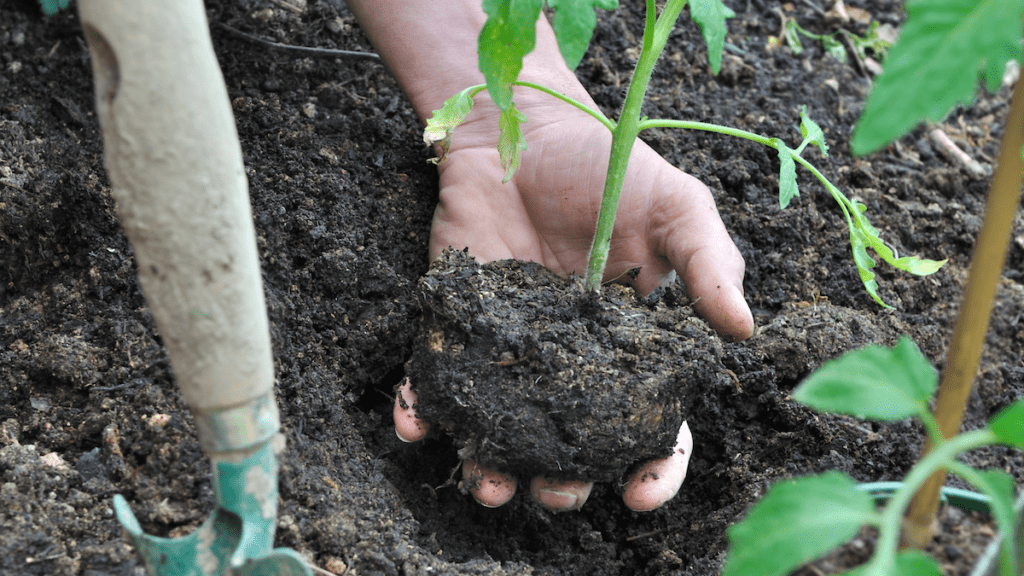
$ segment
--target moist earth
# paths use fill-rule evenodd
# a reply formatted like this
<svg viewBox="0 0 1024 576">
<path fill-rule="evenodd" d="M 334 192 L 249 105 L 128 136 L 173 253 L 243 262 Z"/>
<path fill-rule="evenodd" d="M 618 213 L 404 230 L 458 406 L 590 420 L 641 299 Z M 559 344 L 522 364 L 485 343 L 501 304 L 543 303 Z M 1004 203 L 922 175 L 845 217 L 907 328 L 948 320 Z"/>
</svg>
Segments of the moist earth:
<svg viewBox="0 0 1024 576">
<path fill-rule="evenodd" d="M 813 41 L 798 56 L 769 38 L 780 35 L 782 16 L 813 32 L 865 31 L 868 21 L 836 22 L 812 1 L 725 0 L 734 11 L 720 75 L 711 75 L 699 29 L 687 20 L 676 27 L 655 73 L 644 115 L 715 122 L 798 142 L 800 105 L 823 128 L 832 153 L 807 155 L 842 191 L 868 205 L 867 215 L 896 252 L 949 261 L 937 274 L 921 279 L 878 265 L 880 295 L 892 308 L 878 307 L 863 290 L 851 257 L 843 215 L 822 187 L 800 172 L 801 194 L 785 211 L 778 208 L 776 152 L 716 134 L 657 130 L 644 133 L 645 140 L 672 163 L 708 184 L 747 266 L 744 287 L 758 329 L 746 342 L 721 342 L 694 316 L 678 285 L 654 301 L 635 300 L 650 324 L 662 310 L 688 327 L 696 350 L 714 350 L 717 373 L 682 382 L 675 418 L 686 417 L 696 441 L 687 480 L 678 497 L 653 513 L 634 513 L 623 506 L 615 481 L 599 483 L 582 511 L 553 516 L 521 494 L 499 509 L 482 508 L 450 482 L 470 433 L 438 434 L 411 446 L 399 442 L 389 421 L 396 385 L 402 382 L 430 339 L 420 282 L 429 282 L 427 240 L 439 183 L 420 136 L 422 126 L 391 76 L 379 63 L 278 50 L 230 35 L 222 24 L 276 43 L 370 52 L 371 48 L 345 5 L 337 0 L 208 2 L 206 11 L 241 137 L 261 257 L 287 451 L 282 455 L 281 502 L 276 545 L 294 548 L 318 567 L 340 574 L 718 574 L 727 548 L 725 533 L 775 481 L 834 468 L 865 482 L 900 479 L 921 451 L 922 430 L 913 421 L 882 424 L 819 414 L 792 402 L 789 393 L 804 376 L 827 359 L 867 343 L 891 344 L 907 333 L 940 369 L 980 223 L 988 184 L 946 160 L 920 128 L 880 152 L 854 159 L 846 143 L 871 83 L 853 64 L 834 61 Z M 116 221 L 94 108 L 88 53 L 74 12 L 45 19 L 29 0 L 0 3 L 0 526 L 0 572 L 14 574 L 141 574 L 141 566 L 112 515 L 111 497 L 122 493 L 148 533 L 179 538 L 197 528 L 214 506 L 208 466 L 136 278 L 131 248 Z M 964 420 L 973 429 L 1024 392 L 1024 287 L 1024 227 L 1019 213 L 985 351 Z M 616 113 L 637 54 L 643 25 L 642 4 L 600 14 L 594 43 L 576 73 L 608 116 Z M 1007 87 L 954 111 L 940 126 L 970 156 L 989 166 L 997 154 L 1010 91 Z M 1005 469 L 1024 485 L 1024 457 L 1018 452 L 992 447 L 966 456 L 972 465 Z M 895 0 L 848 0 L 845 5 L 893 27 L 904 18 Z M 977 546 L 943 542 L 936 550 L 947 574 L 964 574 Z M 540 369 L 525 351 L 489 359 L 511 370 Z M 530 264 L 505 263 L 538 282 L 556 281 Z M 609 304 L 626 292 L 613 286 Z"/>
<path fill-rule="evenodd" d="M 562 278 L 538 264 L 509 260 L 481 265 L 464 251 L 446 250 L 419 283 L 422 308 L 421 330 L 406 368 L 418 397 L 417 416 L 440 424 L 459 448 L 459 454 L 489 468 L 511 470 L 527 481 L 533 476 L 623 482 L 631 465 L 670 455 L 692 395 L 730 380 L 720 361 L 722 344 L 705 322 L 695 316 L 677 289 L 663 301 L 642 300 L 629 288 L 611 284 L 598 292 L 586 290 L 579 277 Z"/>
</svg>

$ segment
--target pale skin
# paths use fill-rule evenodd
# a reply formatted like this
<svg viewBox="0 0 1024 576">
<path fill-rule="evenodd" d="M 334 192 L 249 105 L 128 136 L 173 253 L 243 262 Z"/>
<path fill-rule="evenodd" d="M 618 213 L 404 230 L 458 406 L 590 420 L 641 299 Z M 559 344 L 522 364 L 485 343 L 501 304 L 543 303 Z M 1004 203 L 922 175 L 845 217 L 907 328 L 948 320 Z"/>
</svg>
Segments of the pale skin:
<svg viewBox="0 0 1024 576">
<path fill-rule="evenodd" d="M 477 98 L 472 115 L 455 132 L 448 158 L 439 165 L 440 196 L 432 224 L 429 252 L 431 260 L 447 247 L 465 248 L 481 262 L 512 258 L 538 262 L 560 274 L 582 273 L 585 269 L 601 197 L 611 139 L 610 133 L 592 117 L 537 91 L 516 88 L 515 103 L 529 120 L 522 127 L 529 147 L 514 178 L 505 184 L 496 146 L 498 135 L 497 110 L 485 94 Z M 743 259 L 726 231 L 709 190 L 702 183 L 671 165 L 640 141 L 634 147 L 620 201 L 605 279 L 611 279 L 636 266 L 641 271 L 632 283 L 641 293 L 650 292 L 674 272 L 679 274 L 698 310 L 720 333 L 741 341 L 753 335 L 753 319 L 742 293 Z M 484 83 L 477 64 L 477 36 L 486 19 L 478 0 L 450 0 L 426 3 L 409 0 L 349 0 L 349 5 L 423 120 L 463 87 Z M 684 480 L 694 440 L 686 423 L 682 424 L 672 456 L 643 464 L 628 480 L 622 496 L 627 507 L 639 511 L 654 510 L 675 496 Z M 536 49 L 527 56 L 519 79 L 542 84 L 596 108 L 592 99 L 563 61 L 547 20 L 539 20 Z M 497 507 L 511 499 L 517 488 L 513 471 L 491 470 L 464 460 L 463 475 L 473 497 L 484 506 Z M 578 510 L 588 498 L 593 483 L 585 480 L 568 481 L 534 477 L 528 491 L 537 502 L 554 511 Z M 394 407 L 395 431 L 403 441 L 414 442 L 426 437 L 430 424 L 415 417 L 415 394 L 406 380 Z"/>
</svg>

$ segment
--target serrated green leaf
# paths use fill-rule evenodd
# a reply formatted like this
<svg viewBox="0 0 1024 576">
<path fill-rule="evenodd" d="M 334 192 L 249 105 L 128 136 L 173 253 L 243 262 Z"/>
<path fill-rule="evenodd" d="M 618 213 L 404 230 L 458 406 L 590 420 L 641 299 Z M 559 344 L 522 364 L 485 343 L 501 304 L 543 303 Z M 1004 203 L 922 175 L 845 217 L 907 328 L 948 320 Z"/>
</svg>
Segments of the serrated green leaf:
<svg viewBox="0 0 1024 576">
<path fill-rule="evenodd" d="M 999 439 L 1000 442 L 1024 449 L 1024 400 L 1018 400 L 994 416 L 989 426 Z"/>
<path fill-rule="evenodd" d="M 472 110 L 473 98 L 482 88 L 481 86 L 474 86 L 465 89 L 457 94 L 447 99 L 441 109 L 433 111 L 431 117 L 427 120 L 423 135 L 424 142 L 429 146 L 435 144 L 440 144 L 442 151 L 441 157 L 433 161 L 437 163 L 443 162 L 447 155 L 451 142 L 452 133 L 456 127 L 462 123 Z"/>
<path fill-rule="evenodd" d="M 823 131 L 807 114 L 807 109 L 806 105 L 802 105 L 800 115 L 801 119 L 801 123 L 800 127 L 803 138 L 811 143 L 817 145 L 823 156 L 828 157 L 828 146 Z"/>
<path fill-rule="evenodd" d="M 837 60 L 842 63 L 846 63 L 847 59 L 847 53 L 845 48 L 842 43 L 835 38 L 835 35 L 825 35 L 821 37 L 821 39 L 824 48 L 828 54 Z"/>
<path fill-rule="evenodd" d="M 536 24 L 545 0 L 484 0 L 483 8 L 488 18 L 479 36 L 479 67 L 486 80 L 490 95 L 499 108 L 504 111 L 512 104 L 512 85 L 522 68 L 522 61 L 526 54 L 533 50 L 536 40 Z"/>
<path fill-rule="evenodd" d="M 554 30 L 560 51 L 568 67 L 573 70 L 577 67 L 590 43 L 596 23 L 595 7 L 610 10 L 617 8 L 618 4 L 617 0 L 548 0 L 548 6 L 555 11 L 552 20 L 552 26 Z"/>
<path fill-rule="evenodd" d="M 872 298 L 877 303 L 885 308 L 892 308 L 884 302 L 878 294 L 878 285 L 876 280 L 876 276 L 871 270 L 877 265 L 872 257 L 868 254 L 867 249 L 868 244 L 864 239 L 865 237 L 863 232 L 851 226 L 850 234 L 852 253 L 855 264 L 857 267 L 859 276 L 866 290 Z"/>
<path fill-rule="evenodd" d="M 920 276 L 924 276 L 932 274 L 939 270 L 946 263 L 946 259 L 939 261 L 924 259 L 914 256 L 897 257 L 894 251 L 880 239 L 877 230 L 872 228 L 873 233 L 867 235 L 871 248 L 887 263 L 901 270 Z"/>
<path fill-rule="evenodd" d="M 872 345 L 852 351 L 836 359 L 827 362 L 805 379 L 792 393 L 794 400 L 820 411 L 851 415 L 862 419 L 894 421 L 928 412 L 928 402 L 936 390 L 938 379 L 936 370 L 920 352 L 910 338 L 903 336 L 893 348 Z"/>
<path fill-rule="evenodd" d="M 876 275 L 872 271 L 876 264 L 867 251 L 869 247 L 885 261 L 894 267 L 920 276 L 932 274 L 945 264 L 946 260 L 934 261 L 912 256 L 897 258 L 895 252 L 880 239 L 878 230 L 872 226 L 865 216 L 866 206 L 862 203 L 846 199 L 839 190 L 829 184 L 825 184 L 830 192 L 847 208 L 850 225 L 850 241 L 854 260 L 865 289 L 877 303 L 886 308 L 890 308 L 878 295 L 878 285 L 875 279 Z"/>
<path fill-rule="evenodd" d="M 780 139 L 775 139 L 778 151 L 778 155 L 780 162 L 779 191 L 779 197 L 780 209 L 785 209 L 789 204 L 793 198 L 799 196 L 799 191 L 796 179 L 796 170 L 795 161 L 791 155 L 795 152 L 789 148 Z"/>
<path fill-rule="evenodd" d="M 520 125 L 528 120 L 512 103 L 507 110 L 503 110 L 500 114 L 499 121 L 500 133 L 498 145 L 498 150 L 502 165 L 505 170 L 503 182 L 509 182 L 520 163 L 521 153 L 528 148 Z"/>
<path fill-rule="evenodd" d="M 870 244 L 870 235 L 878 236 L 876 231 L 862 214 L 867 209 L 864 204 L 846 199 L 833 185 L 825 184 L 834 197 L 843 197 L 841 203 L 847 211 L 847 217 L 849 224 L 850 241 L 853 258 L 863 285 L 871 297 L 880 305 L 886 308 L 892 308 L 882 300 L 878 294 L 878 285 L 875 279 L 876 275 L 872 271 L 876 264 L 873 258 L 868 254 L 867 249 Z M 843 202 L 849 202 L 848 206 Z"/>
<path fill-rule="evenodd" d="M 784 36 L 793 54 L 798 55 L 802 53 L 804 49 L 799 36 L 799 27 L 795 20 L 788 20 L 784 28 Z"/>
<path fill-rule="evenodd" d="M 927 554 L 918 550 L 907 549 L 899 552 L 895 558 L 892 571 L 877 576 L 941 576 L 943 572 L 934 558 Z M 842 574 L 839 576 L 875 576 L 876 572 L 872 571 L 873 564 L 867 564 Z"/>
<path fill-rule="evenodd" d="M 865 492 L 856 488 L 854 480 L 835 470 L 820 475 L 779 483 L 773 486 L 761 501 L 754 506 L 744 520 L 726 530 L 730 545 L 722 576 L 773 576 L 782 575 L 853 537 L 863 524 L 875 524 L 878 518 L 872 498 Z"/>
<path fill-rule="evenodd" d="M 1005 63 L 1009 60 L 1021 60 L 1022 17 L 1024 13 L 1024 3 L 1017 0 L 915 0 L 906 3 L 907 17 L 898 40 L 892 47 L 884 64 L 884 71 L 877 79 L 851 140 L 851 148 L 855 155 L 870 153 L 906 133 L 922 120 L 941 121 L 956 104 L 972 103 L 981 74 L 988 91 L 995 91 L 1000 85 Z"/>
<path fill-rule="evenodd" d="M 720 69 L 723 48 L 727 32 L 726 20 L 735 17 L 735 13 L 719 0 L 690 0 L 690 16 L 700 27 L 707 46 L 709 63 L 713 73 L 717 75 Z"/>
</svg>

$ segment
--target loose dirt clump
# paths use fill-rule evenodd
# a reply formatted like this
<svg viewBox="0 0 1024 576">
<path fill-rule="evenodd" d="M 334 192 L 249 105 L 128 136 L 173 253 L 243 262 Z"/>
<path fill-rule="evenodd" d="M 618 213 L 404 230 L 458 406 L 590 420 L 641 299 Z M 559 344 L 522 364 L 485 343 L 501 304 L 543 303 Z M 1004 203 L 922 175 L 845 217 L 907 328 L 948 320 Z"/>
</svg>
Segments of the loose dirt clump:
<svg viewBox="0 0 1024 576">
<path fill-rule="evenodd" d="M 418 414 L 427 421 L 439 422 L 460 447 L 460 455 L 490 467 L 516 471 L 525 478 L 537 475 L 619 482 L 633 464 L 670 454 L 692 397 L 728 378 L 720 361 L 721 343 L 704 321 L 696 317 L 676 288 L 669 301 L 640 300 L 632 289 L 612 284 L 595 293 L 584 290 L 580 278 L 561 278 L 538 264 L 509 260 L 481 265 L 464 252 L 449 250 L 433 264 L 419 285 L 423 310 L 420 335 L 406 369 L 419 396 Z"/>
</svg>

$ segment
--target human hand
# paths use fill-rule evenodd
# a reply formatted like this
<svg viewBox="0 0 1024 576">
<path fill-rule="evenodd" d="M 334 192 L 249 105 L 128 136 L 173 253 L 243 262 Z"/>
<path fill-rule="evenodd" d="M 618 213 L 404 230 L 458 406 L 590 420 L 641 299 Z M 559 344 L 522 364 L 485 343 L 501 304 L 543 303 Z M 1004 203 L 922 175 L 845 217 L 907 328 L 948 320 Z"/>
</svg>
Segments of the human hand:
<svg viewBox="0 0 1024 576">
<path fill-rule="evenodd" d="M 644 463 L 628 480 L 622 496 L 624 503 L 634 511 L 648 511 L 659 507 L 676 495 L 684 480 L 693 446 L 693 441 L 688 425 L 684 421 L 678 433 L 673 453 L 665 458 Z M 464 460 L 462 464 L 463 479 L 472 495 L 481 505 L 492 508 L 503 505 L 513 497 L 517 488 L 517 481 L 511 475 L 482 467 L 472 460 Z M 558 512 L 576 510 L 584 505 L 594 484 L 586 481 L 559 481 L 536 476 L 531 483 L 530 492 L 534 500 L 550 510 Z M 424 439 L 429 431 L 429 423 L 417 418 L 415 412 L 416 394 L 411 389 L 410 383 L 407 379 L 399 388 L 393 412 L 396 434 L 403 442 L 414 442 Z"/>
<path fill-rule="evenodd" d="M 441 194 L 432 225 L 430 256 L 435 259 L 446 247 L 465 248 L 481 262 L 510 258 L 536 261 L 561 274 L 584 271 L 600 202 L 611 137 L 605 128 L 588 116 L 547 97 L 523 94 L 516 101 L 529 120 L 523 128 L 529 147 L 513 180 L 502 184 L 503 171 L 494 144 L 497 140 L 497 111 L 482 100 L 473 115 L 457 131 L 446 160 L 440 166 Z M 642 293 L 650 292 L 674 272 L 681 274 L 699 310 L 719 332 L 741 340 L 752 335 L 753 319 L 742 295 L 743 260 L 725 230 L 707 187 L 675 168 L 639 141 L 634 149 L 619 206 L 607 276 L 613 278 L 630 268 L 641 267 L 632 284 Z M 693 442 L 687 424 L 682 424 L 672 456 L 645 464 L 628 481 L 622 498 L 628 507 L 638 511 L 655 509 L 674 496 L 683 482 Z M 517 488 L 514 477 L 465 461 L 462 473 L 474 497 L 484 506 L 500 506 L 510 499 Z M 578 509 L 586 500 L 593 483 L 582 481 L 567 482 L 536 478 L 531 483 L 530 494 L 545 507 L 558 511 Z M 427 435 L 428 424 L 415 418 L 415 395 L 407 382 L 401 388 L 394 409 L 396 432 L 404 441 L 416 441 Z"/>
<path fill-rule="evenodd" d="M 592 117 L 546 95 L 517 89 L 514 101 L 529 121 L 522 126 L 528 146 L 514 179 L 502 184 L 504 173 L 498 155 L 498 111 L 485 95 L 478 97 L 473 112 L 456 131 L 447 160 L 439 165 L 441 192 L 431 229 L 430 258 L 436 258 L 446 247 L 465 248 L 480 262 L 511 258 L 535 261 L 560 274 L 584 272 L 600 204 L 611 141 L 611 134 Z M 606 275 L 608 280 L 638 266 L 641 273 L 630 282 L 642 293 L 649 293 L 673 272 L 680 274 L 697 309 L 720 333 L 744 340 L 753 333 L 753 318 L 742 294 L 743 260 L 724 228 L 708 188 L 672 166 L 642 142 L 635 143 L 620 200 Z M 361 25 L 423 119 L 457 91 L 484 82 L 477 63 L 478 36 L 487 18 L 478 0 L 451 0 L 418 10 L 402 0 L 348 0 Z M 634 510 L 655 509 L 676 494 L 685 476 L 693 439 L 684 423 L 673 456 L 646 464 L 629 480 L 622 498 Z M 542 84 L 593 107 L 597 107 L 562 58 L 552 29 L 543 17 L 538 20 L 535 49 L 525 57 L 519 79 Z M 466 462 L 463 469 L 475 498 L 486 506 L 500 506 L 516 492 L 513 477 Z M 580 508 L 589 494 L 590 482 L 551 482 L 534 478 L 530 494 L 554 511 Z M 426 436 L 428 424 L 415 418 L 415 397 L 407 384 L 398 392 L 394 413 L 398 437 L 414 442 Z"/>
</svg>

